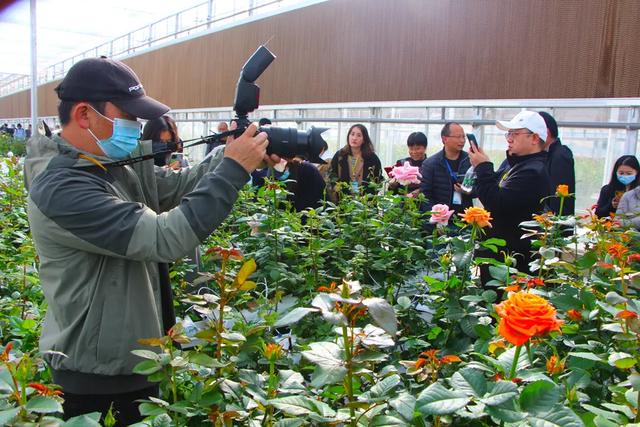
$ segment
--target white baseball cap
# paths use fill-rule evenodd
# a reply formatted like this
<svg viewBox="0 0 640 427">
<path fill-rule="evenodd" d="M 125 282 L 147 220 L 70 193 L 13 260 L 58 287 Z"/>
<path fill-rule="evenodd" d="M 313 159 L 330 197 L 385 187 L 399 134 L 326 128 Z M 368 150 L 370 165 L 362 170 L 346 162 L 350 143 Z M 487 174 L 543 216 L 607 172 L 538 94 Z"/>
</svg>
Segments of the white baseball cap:
<svg viewBox="0 0 640 427">
<path fill-rule="evenodd" d="M 525 128 L 532 132 L 537 134 L 544 142 L 547 137 L 547 126 L 542 116 L 536 112 L 525 110 L 517 114 L 514 118 L 509 121 L 497 121 L 496 126 L 500 129 L 508 131 L 515 129 L 521 129 Z"/>
</svg>

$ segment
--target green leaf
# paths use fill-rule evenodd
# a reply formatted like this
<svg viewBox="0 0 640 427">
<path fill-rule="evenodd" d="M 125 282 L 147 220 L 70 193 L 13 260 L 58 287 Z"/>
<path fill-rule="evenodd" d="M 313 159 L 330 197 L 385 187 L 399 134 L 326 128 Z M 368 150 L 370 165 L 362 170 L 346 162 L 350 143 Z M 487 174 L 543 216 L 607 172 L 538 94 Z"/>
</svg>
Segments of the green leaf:
<svg viewBox="0 0 640 427">
<path fill-rule="evenodd" d="M 520 421 L 524 419 L 527 413 L 523 413 L 517 405 L 515 399 L 511 399 L 506 401 L 499 405 L 493 406 L 487 406 L 485 410 L 492 418 L 502 421 L 510 423 L 514 423 Z"/>
<path fill-rule="evenodd" d="M 503 368 L 503 372 L 509 373 L 515 357 L 515 353 L 516 347 L 511 347 L 500 355 L 497 360 Z M 521 351 L 518 360 L 516 369 L 519 371 L 524 369 L 528 367 L 530 363 L 527 357 L 527 351 Z"/>
<path fill-rule="evenodd" d="M 486 393 L 487 387 L 487 383 L 483 373 L 473 368 L 464 368 L 454 373 L 450 380 L 450 384 L 454 389 L 462 392 L 470 396 L 481 397 Z"/>
<path fill-rule="evenodd" d="M 389 405 L 394 409 L 404 418 L 409 421 L 413 420 L 413 415 L 416 403 L 416 398 L 411 394 L 406 392 L 402 392 L 397 396 L 389 400 Z"/>
<path fill-rule="evenodd" d="M 420 393 L 416 403 L 416 410 L 423 415 L 440 415 L 452 413 L 466 406 L 470 399 L 464 393 L 458 392 L 444 388 L 440 383 L 434 383 Z"/>
<path fill-rule="evenodd" d="M 160 356 L 158 353 L 148 350 L 132 350 L 131 353 L 135 355 L 146 359 L 154 360 L 158 361 Z"/>
<path fill-rule="evenodd" d="M 150 375 L 162 369 L 162 366 L 157 361 L 151 360 L 146 360 L 139 363 L 134 367 L 133 372 L 140 375 Z"/>
<path fill-rule="evenodd" d="M 91 413 L 82 415 L 71 418 L 63 424 L 62 423 L 62 427 L 100 427 L 101 425 L 99 422 L 102 413 L 96 412 Z"/>
<path fill-rule="evenodd" d="M 310 350 L 301 351 L 302 356 L 311 362 L 324 367 L 343 366 L 344 363 L 342 359 L 343 355 L 342 349 L 337 344 L 330 342 L 317 342 L 309 344 Z"/>
<path fill-rule="evenodd" d="M 362 302 L 368 309 L 369 313 L 379 327 L 383 329 L 393 337 L 397 332 L 397 320 L 395 312 L 392 306 L 385 300 L 381 298 L 365 298 Z"/>
<path fill-rule="evenodd" d="M 373 385 L 369 391 L 370 395 L 375 398 L 378 397 L 385 397 L 399 384 L 401 380 L 399 375 L 393 375 L 385 378 Z"/>
<path fill-rule="evenodd" d="M 316 388 L 320 388 L 328 384 L 336 384 L 342 382 L 347 372 L 347 368 L 343 366 L 336 366 L 326 367 L 317 365 L 312 376 L 312 380 L 311 385 Z"/>
<path fill-rule="evenodd" d="M 571 356 L 584 359 L 606 363 L 606 362 L 599 357 L 593 353 L 589 352 L 569 352 L 567 356 Z"/>
<path fill-rule="evenodd" d="M 584 422 L 570 409 L 560 405 L 555 405 L 550 411 L 529 416 L 528 419 L 530 426 L 535 427 L 585 427 Z"/>
<path fill-rule="evenodd" d="M 522 409 L 532 414 L 544 413 L 548 411 L 556 405 L 560 397 L 560 392 L 558 387 L 553 383 L 543 380 L 539 380 L 525 386 L 521 393 L 519 402 Z"/>
<path fill-rule="evenodd" d="M 312 312 L 317 312 L 318 310 L 313 308 L 301 307 L 297 307 L 278 319 L 274 326 L 276 328 L 287 326 L 293 324 L 297 322 L 303 318 L 308 314 Z"/>
<path fill-rule="evenodd" d="M 315 413 L 324 417 L 331 417 L 335 416 L 335 411 L 331 409 L 328 405 L 323 402 L 312 399 L 302 396 L 290 396 L 269 400 L 267 403 L 271 405 L 287 414 L 296 416 L 307 415 Z"/>
<path fill-rule="evenodd" d="M 628 369 L 634 366 L 636 362 L 635 358 L 630 354 L 622 352 L 617 352 L 611 354 L 608 359 L 609 365 L 617 367 L 621 369 Z"/>
<path fill-rule="evenodd" d="M 493 290 L 486 290 L 481 294 L 485 302 L 489 303 L 493 303 L 497 298 L 497 293 Z"/>
<path fill-rule="evenodd" d="M 53 413 L 58 412 L 62 413 L 63 411 L 62 405 L 57 400 L 52 397 L 44 396 L 36 396 L 28 401 L 25 406 L 26 409 L 31 412 L 42 413 Z"/>
<path fill-rule="evenodd" d="M 285 419 L 279 420 L 273 424 L 273 427 L 298 427 L 303 425 L 305 421 L 303 420 L 305 419 L 297 418 L 287 418 L 289 419 Z"/>
<path fill-rule="evenodd" d="M 386 426 L 393 427 L 402 427 L 410 425 L 405 421 L 399 418 L 388 415 L 375 415 L 370 421 L 368 425 L 371 427 L 382 427 Z"/>
<path fill-rule="evenodd" d="M 166 409 L 163 408 L 157 405 L 152 403 L 144 402 L 139 405 L 139 411 L 141 415 L 146 416 L 156 416 L 166 412 Z"/>
<path fill-rule="evenodd" d="M 497 381 L 493 386 L 490 392 L 483 396 L 479 401 L 483 403 L 488 406 L 499 406 L 504 404 L 508 401 L 513 399 L 517 394 L 517 385 L 510 381 Z"/>
<path fill-rule="evenodd" d="M 4 426 L 8 425 L 12 425 L 9 423 L 17 416 L 20 411 L 20 410 L 19 406 L 18 408 L 11 408 L 6 410 L 0 411 L 0 425 Z"/>
<path fill-rule="evenodd" d="M 226 366 L 224 363 L 222 363 L 216 359 L 209 356 L 206 354 L 193 352 L 188 355 L 188 360 L 192 363 L 210 368 L 218 368 Z"/>
</svg>

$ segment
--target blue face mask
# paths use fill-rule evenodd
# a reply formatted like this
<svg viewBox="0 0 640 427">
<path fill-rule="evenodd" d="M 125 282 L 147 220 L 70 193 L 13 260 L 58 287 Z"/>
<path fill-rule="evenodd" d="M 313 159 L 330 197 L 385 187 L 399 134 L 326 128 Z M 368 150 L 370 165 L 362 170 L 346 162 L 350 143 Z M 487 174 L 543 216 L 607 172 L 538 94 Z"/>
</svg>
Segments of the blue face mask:
<svg viewBox="0 0 640 427">
<path fill-rule="evenodd" d="M 121 160 L 127 158 L 136 148 L 141 135 L 141 131 L 140 124 L 136 121 L 129 120 L 118 118 L 112 120 L 108 118 L 96 111 L 101 116 L 113 123 L 113 129 L 112 136 L 103 140 L 97 138 L 90 129 L 87 129 L 106 156 L 115 160 Z"/>
<path fill-rule="evenodd" d="M 620 183 L 624 185 L 628 185 L 633 182 L 636 178 L 636 174 L 630 175 L 623 175 L 617 174 L 617 179 Z"/>
<path fill-rule="evenodd" d="M 289 178 L 290 174 L 288 169 L 286 169 L 281 175 L 276 178 L 280 181 L 285 181 Z"/>
</svg>

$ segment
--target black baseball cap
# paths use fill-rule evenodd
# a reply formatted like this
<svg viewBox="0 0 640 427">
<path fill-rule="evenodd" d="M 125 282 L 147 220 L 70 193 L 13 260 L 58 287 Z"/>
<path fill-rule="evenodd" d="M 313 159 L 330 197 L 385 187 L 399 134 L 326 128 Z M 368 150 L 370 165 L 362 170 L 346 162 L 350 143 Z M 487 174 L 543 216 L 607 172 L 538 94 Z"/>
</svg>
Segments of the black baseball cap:
<svg viewBox="0 0 640 427">
<path fill-rule="evenodd" d="M 123 111 L 136 117 L 149 120 L 157 118 L 170 111 L 169 107 L 146 95 L 142 84 L 132 69 L 122 62 L 104 57 L 83 59 L 72 66 L 62 81 L 55 89 L 59 98 L 64 101 L 110 102 Z"/>
</svg>

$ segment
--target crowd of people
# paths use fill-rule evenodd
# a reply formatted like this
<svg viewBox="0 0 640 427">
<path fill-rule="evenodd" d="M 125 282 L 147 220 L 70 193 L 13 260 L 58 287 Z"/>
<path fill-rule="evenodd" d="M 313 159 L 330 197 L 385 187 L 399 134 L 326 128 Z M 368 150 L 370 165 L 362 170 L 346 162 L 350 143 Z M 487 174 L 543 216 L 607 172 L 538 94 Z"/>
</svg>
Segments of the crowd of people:
<svg viewBox="0 0 640 427">
<path fill-rule="evenodd" d="M 26 140 L 31 137 L 32 133 L 32 125 L 28 123 L 27 127 L 23 127 L 21 123 L 8 125 L 8 123 L 4 123 L 0 128 L 0 134 L 4 134 L 12 137 L 17 140 Z"/>
<path fill-rule="evenodd" d="M 93 411 L 107 412 L 112 405 L 118 414 L 118 426 L 140 421 L 136 400 L 158 395 L 158 386 L 133 371 L 139 360 L 131 351 L 139 347 L 138 339 L 163 336 L 175 323 L 167 264 L 192 253 L 197 258 L 196 248 L 217 228 L 230 212 L 241 190 L 251 179 L 256 186 L 268 176 L 285 182 L 297 211 L 318 205 L 323 196 L 336 200 L 357 193 L 378 192 L 383 170 L 367 128 L 361 124 L 350 126 L 345 143 L 326 165 L 314 165 L 303 159 L 267 155 L 268 136 L 252 123 L 240 136 L 228 136 L 223 147 L 210 146 L 203 161 L 189 167 L 185 162 L 175 121 L 166 115 L 170 108 L 148 96 L 136 74 L 123 62 L 102 57 L 81 60 L 72 67 L 56 89 L 61 132 L 31 137 L 25 167 L 29 221 L 40 264 L 40 280 L 48 306 L 39 346 L 51 368 L 52 378 L 63 389 L 65 418 Z M 406 195 L 421 193 L 426 197 L 422 208 L 426 217 L 435 204 L 444 204 L 459 213 L 472 206 L 475 198 L 491 213 L 493 226 L 487 233 L 506 240 L 508 253 L 518 253 L 517 269 L 527 272 L 531 241 L 521 238 L 520 223 L 559 204 L 553 197 L 557 184 L 567 185 L 570 193 L 576 193 L 572 152 L 560 142 L 555 118 L 548 114 L 524 110 L 509 121 L 498 121 L 496 126 L 506 132 L 506 160 L 496 169 L 480 146 L 466 143 L 468 137 L 459 123 L 446 123 L 441 130 L 442 150 L 427 158 L 427 137 L 418 131 L 407 138 L 408 157 L 399 160 L 396 165 L 420 169 L 421 180 L 403 190 L 397 186 L 391 190 Z M 601 189 L 597 215 L 626 214 L 636 226 L 640 214 L 639 165 L 635 156 L 624 156 L 617 160 L 609 183 Z M 474 185 L 468 188 L 461 181 L 472 170 L 476 177 Z M 236 130 L 236 124 L 219 123 L 218 131 Z M 564 214 L 573 214 L 574 206 L 566 204 Z M 137 119 L 148 120 L 143 130 Z"/>
</svg>

